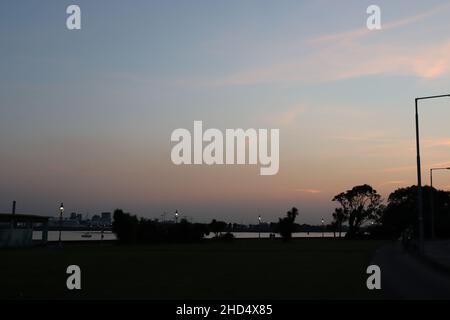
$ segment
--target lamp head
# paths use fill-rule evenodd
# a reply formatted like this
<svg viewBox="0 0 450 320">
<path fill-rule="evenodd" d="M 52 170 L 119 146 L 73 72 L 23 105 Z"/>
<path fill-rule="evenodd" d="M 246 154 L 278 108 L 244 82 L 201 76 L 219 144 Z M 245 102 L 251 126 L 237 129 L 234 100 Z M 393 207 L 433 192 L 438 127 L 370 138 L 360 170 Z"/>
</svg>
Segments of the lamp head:
<svg viewBox="0 0 450 320">
<path fill-rule="evenodd" d="M 63 203 L 61 203 L 60 208 L 61 209 L 59 209 L 62 214 L 64 211 L 64 207 Z"/>
</svg>

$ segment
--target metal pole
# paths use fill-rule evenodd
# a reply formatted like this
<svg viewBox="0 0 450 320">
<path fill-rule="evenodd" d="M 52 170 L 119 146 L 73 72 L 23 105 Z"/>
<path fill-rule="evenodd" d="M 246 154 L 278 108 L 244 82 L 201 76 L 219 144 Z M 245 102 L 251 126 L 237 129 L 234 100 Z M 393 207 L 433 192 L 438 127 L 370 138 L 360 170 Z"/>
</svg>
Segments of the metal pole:
<svg viewBox="0 0 450 320">
<path fill-rule="evenodd" d="M 431 212 L 430 216 L 431 228 L 431 238 L 434 239 L 435 239 L 434 220 L 434 198 L 433 179 L 432 174 L 433 172 L 433 168 L 431 168 L 430 171 L 430 189 L 431 187 L 430 194 L 430 208 Z"/>
<path fill-rule="evenodd" d="M 63 222 L 62 218 L 64 211 L 64 205 L 62 202 L 59 209 L 60 210 L 60 214 L 59 227 L 59 247 L 62 247 L 61 235 L 62 227 L 62 220 Z"/>
<path fill-rule="evenodd" d="M 416 135 L 417 169 L 417 192 L 418 214 L 418 222 L 419 244 L 419 248 L 422 252 L 424 243 L 423 226 L 423 200 L 422 196 L 421 173 L 420 151 L 419 138 L 419 132 L 418 109 L 418 97 L 415 100 L 415 117 Z"/>
<path fill-rule="evenodd" d="M 261 238 L 261 223 L 262 219 L 260 214 L 258 217 L 258 221 L 259 223 L 258 225 L 259 239 Z"/>
<path fill-rule="evenodd" d="M 446 97 L 450 97 L 450 94 L 445 95 L 441 95 L 422 97 L 415 99 L 415 115 L 416 137 L 417 164 L 417 191 L 418 211 L 419 245 L 420 252 L 424 250 L 424 236 L 423 215 L 423 200 L 422 195 L 421 172 L 420 152 L 419 139 L 419 131 L 418 108 L 418 102 L 419 100 L 439 98 Z"/>
<path fill-rule="evenodd" d="M 324 238 L 324 221 L 323 217 L 321 221 L 322 223 L 322 238 Z"/>
<path fill-rule="evenodd" d="M 16 201 L 13 201 L 12 210 L 11 224 L 10 226 L 11 230 L 14 229 L 15 225 L 14 217 L 16 212 Z"/>
<path fill-rule="evenodd" d="M 59 247 L 62 247 L 61 237 L 62 221 L 62 211 L 60 210 L 59 228 Z"/>
</svg>

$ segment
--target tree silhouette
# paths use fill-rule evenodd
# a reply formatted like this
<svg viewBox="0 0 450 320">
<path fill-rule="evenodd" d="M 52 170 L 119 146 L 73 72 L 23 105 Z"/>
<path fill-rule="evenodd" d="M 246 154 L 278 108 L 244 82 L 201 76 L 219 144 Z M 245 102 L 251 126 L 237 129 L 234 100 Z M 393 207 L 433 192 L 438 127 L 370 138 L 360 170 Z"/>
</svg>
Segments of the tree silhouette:
<svg viewBox="0 0 450 320">
<path fill-rule="evenodd" d="M 222 232 L 224 232 L 227 226 L 227 223 L 222 221 L 218 221 L 215 219 L 213 219 L 211 223 L 209 225 L 210 231 L 215 234 L 215 237 L 219 237 L 220 236 Z"/>
<path fill-rule="evenodd" d="M 347 233 L 347 237 L 354 237 L 358 235 L 361 226 L 368 221 L 378 221 L 382 214 L 383 207 L 381 197 L 371 186 L 364 184 L 365 185 L 356 186 L 351 189 L 341 193 L 335 196 L 331 201 L 336 201 L 340 204 L 341 208 L 337 208 L 337 214 L 339 218 L 348 221 L 349 228 Z"/>
<path fill-rule="evenodd" d="M 188 219 L 183 219 L 178 223 L 161 223 L 157 220 L 152 220 L 144 218 L 139 219 L 134 215 L 126 213 L 119 209 L 115 209 L 114 214 L 113 231 L 116 235 L 120 244 L 151 243 L 157 243 L 166 242 L 170 243 L 177 242 L 197 242 L 202 240 L 204 236 L 209 234 L 209 230 L 208 225 L 199 223 L 191 223 L 186 220 Z"/>
<path fill-rule="evenodd" d="M 282 218 L 279 219 L 278 227 L 278 231 L 283 239 L 285 241 L 289 241 L 292 237 L 292 232 L 295 231 L 295 220 L 299 213 L 297 208 L 293 207 L 289 212 L 288 210 L 286 217 Z"/>
<path fill-rule="evenodd" d="M 417 185 L 404 188 L 399 188 L 390 194 L 388 200 L 388 204 L 381 220 L 382 225 L 385 233 L 390 234 L 392 238 L 398 238 L 406 229 L 413 229 L 417 235 Z M 436 235 L 439 237 L 450 237 L 450 192 L 435 189 L 431 190 L 430 186 L 423 186 L 422 190 L 424 210 L 424 229 L 425 237 L 429 237 L 431 232 L 430 209 L 430 202 L 431 192 L 433 192 L 433 196 L 435 212 L 435 221 Z"/>
<path fill-rule="evenodd" d="M 139 222 L 136 216 L 132 216 L 128 213 L 124 213 L 122 209 L 115 209 L 113 216 L 114 220 L 113 225 L 113 231 L 116 235 L 120 243 L 128 244 L 135 243 L 137 240 L 138 236 Z"/>
<path fill-rule="evenodd" d="M 342 232 L 342 227 L 343 223 L 347 220 L 346 214 L 345 216 L 343 208 L 336 208 L 332 216 L 333 216 L 333 220 L 334 220 L 332 224 L 333 225 L 333 229 L 338 231 L 340 239 Z"/>
</svg>

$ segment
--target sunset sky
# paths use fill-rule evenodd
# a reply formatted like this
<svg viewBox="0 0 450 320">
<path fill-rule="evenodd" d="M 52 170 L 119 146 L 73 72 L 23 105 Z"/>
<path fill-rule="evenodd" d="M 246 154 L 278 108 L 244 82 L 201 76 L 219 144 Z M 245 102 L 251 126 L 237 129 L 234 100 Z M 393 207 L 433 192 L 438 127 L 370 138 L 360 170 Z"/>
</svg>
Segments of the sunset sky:
<svg viewBox="0 0 450 320">
<path fill-rule="evenodd" d="M 164 210 L 171 214 L 176 210 L 196 221 L 209 221 L 214 218 L 233 222 L 256 223 L 259 214 L 267 221 L 274 221 L 292 206 L 299 207 L 301 223 L 319 223 L 322 216 L 328 223 L 335 205 L 331 201 L 334 195 L 358 184 L 370 184 L 386 198 L 395 188 L 416 184 L 414 125 L 414 97 L 450 93 L 450 1 L 363 1 L 238 0 L 140 1 L 8 1 L 0 1 L 0 212 L 10 212 L 12 199 L 18 201 L 18 212 L 57 215 L 60 202 L 64 202 L 67 212 L 96 214 L 119 207 L 137 215 L 158 218 Z M 170 159 L 172 131 L 178 128 L 192 129 L 194 120 L 202 120 L 205 128 L 280 128 L 280 170 L 276 176 L 259 176 L 259 166 L 175 166 Z M 429 166 L 450 166 L 450 99 L 421 102 L 420 112 L 424 182 L 429 184 Z M 366 27 L 366 8 L 372 4 L 380 5 L 382 15 L 382 31 L 369 31 Z M 79 4 L 82 12 L 82 30 L 66 30 L 66 9 L 69 4 Z M 450 172 L 441 171 L 434 176 L 437 188 L 450 189 Z"/>
</svg>

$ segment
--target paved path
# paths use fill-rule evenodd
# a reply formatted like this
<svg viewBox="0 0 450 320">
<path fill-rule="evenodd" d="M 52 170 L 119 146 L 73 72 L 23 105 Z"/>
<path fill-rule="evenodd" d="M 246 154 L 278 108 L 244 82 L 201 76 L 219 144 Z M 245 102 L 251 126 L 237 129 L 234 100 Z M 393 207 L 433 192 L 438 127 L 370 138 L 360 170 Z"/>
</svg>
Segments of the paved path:
<svg viewBox="0 0 450 320">
<path fill-rule="evenodd" d="M 425 242 L 425 253 L 426 259 L 430 261 L 435 266 L 450 273 L 450 241 L 448 240 L 444 241 L 440 240 L 438 241 L 429 241 Z"/>
<path fill-rule="evenodd" d="M 381 286 L 386 298 L 391 299 L 450 299 L 450 273 L 440 271 L 429 264 L 402 250 L 401 243 L 392 243 L 381 248 L 376 252 L 371 262 L 381 267 Z"/>
</svg>

